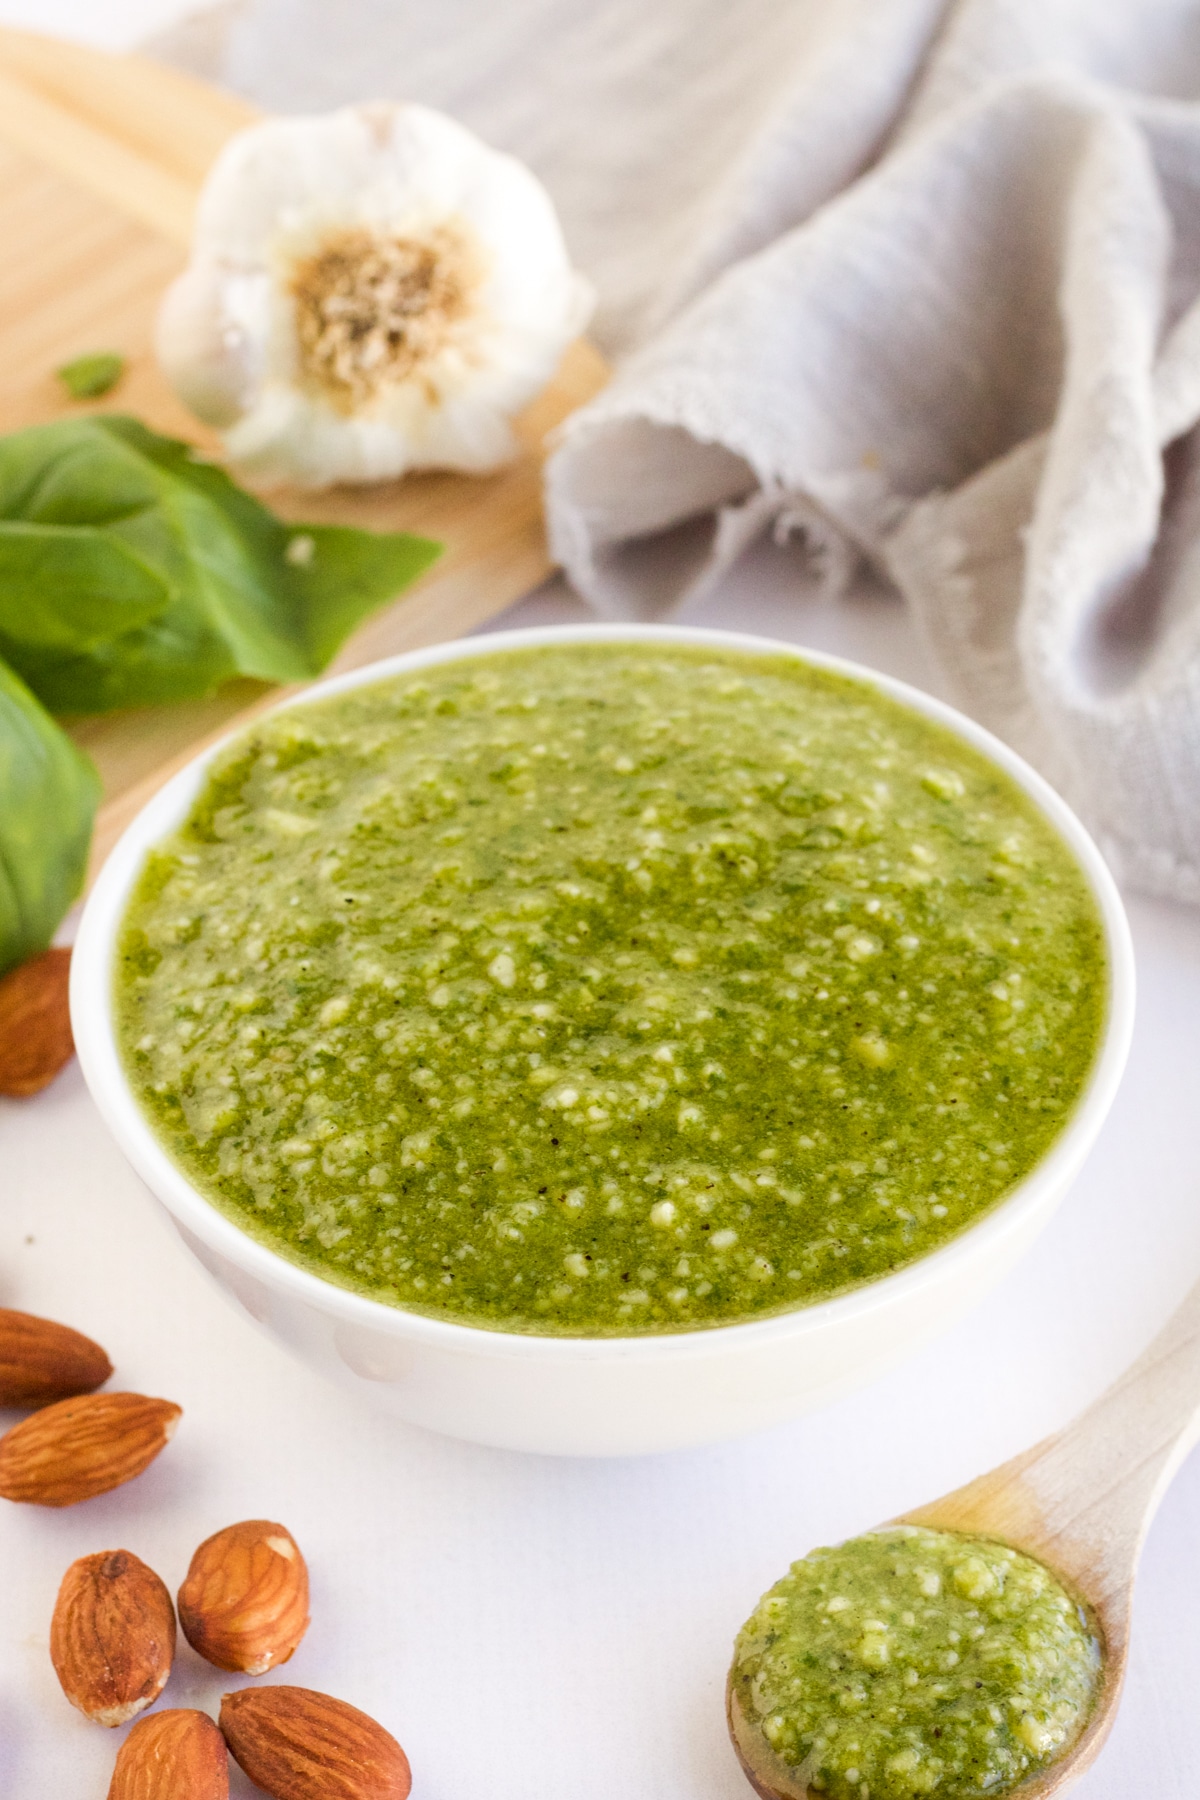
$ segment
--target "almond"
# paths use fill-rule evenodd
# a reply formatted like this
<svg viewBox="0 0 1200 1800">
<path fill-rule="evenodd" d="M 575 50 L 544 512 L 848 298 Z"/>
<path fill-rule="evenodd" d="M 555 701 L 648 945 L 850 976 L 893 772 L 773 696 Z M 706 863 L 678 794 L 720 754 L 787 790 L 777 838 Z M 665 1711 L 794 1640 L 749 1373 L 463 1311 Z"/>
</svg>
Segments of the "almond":
<svg viewBox="0 0 1200 1800">
<path fill-rule="evenodd" d="M 74 1053 L 68 1002 L 68 983 L 71 953 L 67 948 L 52 948 L 11 970 L 0 981 L 0 1094 L 16 1097 L 29 1097 L 48 1085 Z"/>
<path fill-rule="evenodd" d="M 205 1713 L 188 1709 L 170 1709 L 139 1721 L 127 1736 L 118 1754 L 107 1800 L 227 1800 L 229 1790 L 227 1750 L 219 1729 Z"/>
<path fill-rule="evenodd" d="M 155 1459 L 172 1435 L 182 1409 L 168 1401 L 127 1393 L 84 1395 L 57 1402 L 32 1415 L 0 1438 L 0 1498 L 53 1507 L 66 1507 L 108 1491 L 136 1477 Z"/>
<path fill-rule="evenodd" d="M 129 1551 L 113 1550 L 86 1556 L 73 1563 L 64 1576 L 54 1610 L 50 1636 L 50 1656 L 67 1699 L 87 1717 L 108 1728 L 123 1724 L 154 1702 L 167 1682 L 174 1655 L 177 1626 L 169 1592 L 156 1573 Z"/>
<path fill-rule="evenodd" d="M 93 1391 L 112 1375 L 112 1366 L 104 1350 L 92 1340 L 66 1326 L 19 1311 L 0 1308 L 0 1406 L 38 1408 L 61 1399 Z"/>
<path fill-rule="evenodd" d="M 348 1703 L 299 1687 L 273 1686 L 239 1691 L 223 1696 L 219 1722 L 230 1752 L 249 1778 L 274 1800 L 406 1800 L 412 1783 L 408 1761 L 398 1742 L 376 1722 Z"/>
<path fill-rule="evenodd" d="M 205 1540 L 196 1551 L 178 1596 L 179 1620 L 189 1644 L 207 1661 L 224 1670 L 258 1675 L 290 1658 L 309 1625 L 309 1588 L 306 1564 L 292 1536 L 282 1525 L 261 1519 L 235 1523 Z"/>
</svg>

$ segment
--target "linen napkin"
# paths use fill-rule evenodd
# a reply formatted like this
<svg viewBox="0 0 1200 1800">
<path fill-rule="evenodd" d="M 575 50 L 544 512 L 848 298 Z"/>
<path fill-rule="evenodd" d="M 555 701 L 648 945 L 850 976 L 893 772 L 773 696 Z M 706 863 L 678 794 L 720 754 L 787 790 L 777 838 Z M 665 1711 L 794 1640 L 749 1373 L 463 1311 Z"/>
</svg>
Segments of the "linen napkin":
<svg viewBox="0 0 1200 1800">
<path fill-rule="evenodd" d="M 228 46 L 228 78 L 268 106 L 308 108 L 383 90 L 441 103 L 539 169 L 561 208 L 576 257 L 600 285 L 607 344 L 634 345 L 609 389 L 568 423 L 546 475 L 551 540 L 570 577 L 604 614 L 650 617 L 702 590 L 764 530 L 790 539 L 836 583 L 865 559 L 903 592 L 961 704 L 1027 753 L 1076 804 L 1126 878 L 1156 893 L 1200 901 L 1200 190 L 1200 7 L 1195 0 L 723 0 L 513 0 L 445 0 L 435 9 L 371 0 L 251 0 Z"/>
<path fill-rule="evenodd" d="M 337 0 L 221 0 L 151 45 L 157 53 L 235 88 L 269 111 L 317 111 L 374 95 L 417 100 L 445 109 L 497 146 L 527 161 L 551 190 L 577 263 L 597 285 L 600 303 L 591 333 L 609 354 L 629 347 L 729 262 L 771 241 L 852 179 L 879 148 L 947 0 L 618 0 Z"/>
</svg>

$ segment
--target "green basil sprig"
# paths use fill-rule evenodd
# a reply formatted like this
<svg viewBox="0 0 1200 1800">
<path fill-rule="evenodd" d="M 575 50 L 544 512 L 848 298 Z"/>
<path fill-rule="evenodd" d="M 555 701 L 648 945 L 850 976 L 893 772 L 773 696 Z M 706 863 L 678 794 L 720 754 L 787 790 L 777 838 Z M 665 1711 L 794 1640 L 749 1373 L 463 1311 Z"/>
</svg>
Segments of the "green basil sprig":
<svg viewBox="0 0 1200 1800">
<path fill-rule="evenodd" d="M 276 681 L 299 681 L 319 674 L 352 628 L 431 565 L 441 546 L 408 534 L 380 534 L 324 525 L 288 526 L 184 443 L 157 435 L 130 417 L 105 415 L 39 425 L 0 439 L 0 653 L 52 712 L 81 713 L 202 696 L 236 674 Z"/>
<path fill-rule="evenodd" d="M 100 797 L 100 781 L 92 765 L 46 713 L 22 682 L 0 663 L 0 972 L 45 948 L 82 884 L 95 809 Z"/>
<path fill-rule="evenodd" d="M 93 767 L 46 713 L 87 713 L 202 696 L 237 674 L 273 681 L 303 680 L 320 674 L 348 634 L 374 609 L 404 589 L 436 559 L 442 547 L 424 538 L 320 525 L 288 526 L 184 443 L 153 433 L 133 418 L 105 414 L 33 427 L 0 438 L 0 971 L 45 947 L 81 885 L 100 784 Z"/>
</svg>

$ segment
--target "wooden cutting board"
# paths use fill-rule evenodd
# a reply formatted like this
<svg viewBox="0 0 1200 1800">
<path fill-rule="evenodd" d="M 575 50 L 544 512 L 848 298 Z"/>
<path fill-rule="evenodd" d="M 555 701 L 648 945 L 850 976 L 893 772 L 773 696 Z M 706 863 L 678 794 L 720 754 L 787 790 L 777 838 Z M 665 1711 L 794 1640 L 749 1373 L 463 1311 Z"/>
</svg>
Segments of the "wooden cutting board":
<svg viewBox="0 0 1200 1800">
<path fill-rule="evenodd" d="M 153 321 L 162 290 L 185 261 L 195 198 L 208 167 L 229 136 L 256 116 L 248 105 L 144 58 L 112 56 L 37 35 L 0 29 L 0 431 L 91 410 L 127 410 L 157 429 L 216 449 L 215 440 L 177 402 L 158 370 L 151 349 Z M 285 517 L 418 532 L 442 540 L 447 550 L 438 565 L 403 597 L 367 621 L 343 649 L 334 668 L 352 668 L 386 655 L 466 633 L 536 586 L 551 571 L 541 519 L 540 468 L 546 434 L 602 385 L 608 372 L 598 354 L 583 341 L 569 351 L 553 382 L 518 422 L 523 455 L 495 477 L 421 475 L 367 489 L 343 488 L 318 496 L 276 492 L 270 502 Z M 99 766 L 107 798 L 96 823 L 93 870 L 150 792 L 206 740 L 272 702 L 279 691 L 241 680 L 207 700 L 72 721 L 69 728 Z M 71 357 L 102 349 L 122 352 L 129 364 L 118 389 L 89 407 L 68 401 L 53 372 Z"/>
</svg>

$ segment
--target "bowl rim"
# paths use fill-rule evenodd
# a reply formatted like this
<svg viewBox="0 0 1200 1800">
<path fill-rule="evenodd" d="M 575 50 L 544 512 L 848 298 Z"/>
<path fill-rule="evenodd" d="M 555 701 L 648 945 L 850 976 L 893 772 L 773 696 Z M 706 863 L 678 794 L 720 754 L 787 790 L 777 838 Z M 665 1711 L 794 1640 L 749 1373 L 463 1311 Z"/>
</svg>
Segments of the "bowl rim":
<svg viewBox="0 0 1200 1800">
<path fill-rule="evenodd" d="M 235 726 L 191 759 L 137 812 L 110 853 L 87 901 L 77 934 L 70 981 L 71 1014 L 79 1061 L 95 1103 L 130 1164 L 180 1225 L 243 1272 L 347 1324 L 454 1353 L 561 1362 L 675 1361 L 843 1328 L 952 1279 L 956 1267 L 982 1259 L 1063 1193 L 1088 1153 L 1116 1093 L 1129 1051 L 1135 1000 L 1135 965 L 1129 926 L 1113 877 L 1089 834 L 1061 796 L 1007 744 L 949 704 L 900 680 L 843 657 L 752 633 L 664 623 L 586 623 L 490 632 L 408 651 L 322 680 L 291 694 L 247 725 Z M 624 1335 L 580 1336 L 549 1332 L 523 1332 L 444 1319 L 372 1298 L 311 1272 L 245 1232 L 194 1188 L 157 1139 L 124 1074 L 114 1029 L 112 968 L 116 939 L 128 896 L 150 850 L 183 821 L 210 765 L 236 739 L 276 713 L 433 665 L 560 644 L 591 643 L 677 644 L 779 656 L 856 680 L 942 725 L 1001 768 L 1031 799 L 1072 851 L 1088 882 L 1102 922 L 1108 965 L 1107 1017 L 1091 1075 L 1062 1131 L 1036 1166 L 981 1218 L 914 1262 L 833 1297 L 747 1321 Z"/>
</svg>

